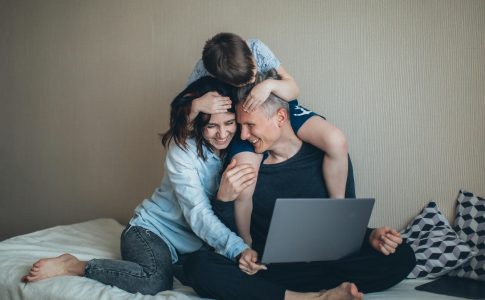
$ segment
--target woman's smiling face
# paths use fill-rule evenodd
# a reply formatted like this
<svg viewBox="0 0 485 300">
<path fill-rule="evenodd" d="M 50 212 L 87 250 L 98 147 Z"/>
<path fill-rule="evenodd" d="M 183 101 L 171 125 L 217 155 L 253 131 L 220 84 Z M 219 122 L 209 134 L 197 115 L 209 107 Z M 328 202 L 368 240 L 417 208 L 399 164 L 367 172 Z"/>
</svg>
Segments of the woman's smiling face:
<svg viewBox="0 0 485 300">
<path fill-rule="evenodd" d="M 208 124 L 204 126 L 203 135 L 204 139 L 209 142 L 210 146 L 211 144 L 217 152 L 226 149 L 234 136 L 237 126 L 234 113 L 228 112 L 226 113 L 222 113 L 212 114 Z"/>
</svg>

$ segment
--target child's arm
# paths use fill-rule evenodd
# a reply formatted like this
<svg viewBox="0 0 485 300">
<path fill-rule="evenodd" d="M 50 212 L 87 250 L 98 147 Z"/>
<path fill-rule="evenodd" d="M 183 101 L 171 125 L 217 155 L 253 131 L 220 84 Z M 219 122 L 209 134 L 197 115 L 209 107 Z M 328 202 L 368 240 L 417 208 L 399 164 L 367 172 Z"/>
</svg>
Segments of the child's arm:
<svg viewBox="0 0 485 300">
<path fill-rule="evenodd" d="M 245 243 L 251 247 L 252 243 L 252 239 L 250 233 L 250 228 L 252 208 L 253 207 L 252 198 L 255 189 L 257 177 L 254 183 L 244 189 L 239 195 L 235 202 L 235 220 L 239 236 L 245 241 Z M 249 152 L 240 152 L 234 156 L 238 163 L 251 164 L 257 174 L 260 164 L 262 160 L 262 156 L 263 155 Z"/>
<path fill-rule="evenodd" d="M 318 115 L 314 115 L 304 122 L 298 131 L 297 136 L 304 141 L 313 145 L 324 151 L 323 167 L 323 177 L 330 197 L 335 198 L 345 198 L 345 194 L 348 171 L 348 146 L 346 138 L 342 131 Z"/>
<path fill-rule="evenodd" d="M 292 76 L 280 65 L 276 70 L 278 74 L 282 78 L 280 80 L 272 79 L 268 79 L 258 84 L 253 88 L 243 104 L 246 111 L 253 111 L 267 99 L 272 92 L 284 100 L 289 101 L 296 99 L 299 95 L 299 88 L 296 82 Z"/>
</svg>

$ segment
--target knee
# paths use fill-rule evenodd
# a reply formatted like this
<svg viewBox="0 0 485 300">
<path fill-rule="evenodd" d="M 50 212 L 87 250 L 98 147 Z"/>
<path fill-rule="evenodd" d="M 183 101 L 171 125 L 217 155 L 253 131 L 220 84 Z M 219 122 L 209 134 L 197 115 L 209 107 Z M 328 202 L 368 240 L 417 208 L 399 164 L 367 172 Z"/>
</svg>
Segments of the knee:
<svg viewBox="0 0 485 300">
<path fill-rule="evenodd" d="M 416 264 L 416 261 L 414 252 L 410 246 L 404 242 L 396 248 L 396 252 L 388 256 L 387 259 L 388 267 L 392 269 L 391 275 L 392 273 L 394 278 L 398 282 L 406 278 L 408 274 L 412 271 Z"/>
<path fill-rule="evenodd" d="M 404 241 L 396 250 L 396 257 L 398 258 L 399 264 L 403 273 L 405 278 L 410 272 L 411 272 L 416 265 L 416 259 L 414 251 L 410 246 L 409 244 L 408 244 Z"/>
<path fill-rule="evenodd" d="M 148 276 L 138 288 L 138 292 L 145 295 L 154 295 L 160 292 L 173 289 L 173 276 L 169 276 L 166 274 L 155 273 L 150 276 Z"/>
</svg>

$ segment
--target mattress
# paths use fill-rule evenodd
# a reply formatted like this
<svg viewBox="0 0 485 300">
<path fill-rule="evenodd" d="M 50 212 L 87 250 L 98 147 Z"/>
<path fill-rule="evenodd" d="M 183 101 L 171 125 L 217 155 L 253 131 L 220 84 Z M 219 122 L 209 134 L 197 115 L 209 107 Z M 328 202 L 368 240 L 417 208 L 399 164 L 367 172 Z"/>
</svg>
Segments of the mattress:
<svg viewBox="0 0 485 300">
<path fill-rule="evenodd" d="M 153 296 L 129 293 L 115 287 L 105 285 L 94 280 L 82 277 L 70 276 L 61 276 L 26 284 L 21 281 L 21 277 L 27 273 L 34 262 L 41 258 L 57 256 L 66 253 L 70 253 L 82 260 L 89 260 L 93 258 L 107 258 L 120 259 L 119 237 L 124 227 L 113 219 L 97 219 L 81 223 L 54 227 L 27 234 L 14 237 L 0 242 L 0 299 L 47 299 L 51 300 L 60 299 L 127 299 L 181 299 L 186 300 L 200 299 L 190 287 L 183 286 L 178 280 L 174 279 L 174 290 L 161 292 Z M 413 288 L 428 281 L 427 280 L 405 280 L 398 285 L 384 292 L 365 294 L 365 300 L 382 299 L 412 300 L 421 299 L 462 299 L 418 291 Z"/>
</svg>

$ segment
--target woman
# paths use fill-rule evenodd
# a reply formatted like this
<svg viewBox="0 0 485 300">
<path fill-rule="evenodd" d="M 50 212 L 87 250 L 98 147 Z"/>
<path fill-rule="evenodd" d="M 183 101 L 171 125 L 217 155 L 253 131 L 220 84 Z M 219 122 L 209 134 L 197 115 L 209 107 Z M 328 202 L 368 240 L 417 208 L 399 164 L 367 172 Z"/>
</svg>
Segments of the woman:
<svg viewBox="0 0 485 300">
<path fill-rule="evenodd" d="M 23 281 L 30 282 L 61 275 L 74 275 L 88 277 L 109 285 L 116 286 L 131 293 L 154 294 L 173 287 L 173 265 L 185 254 L 193 252 L 209 245 L 217 252 L 229 258 L 233 259 L 248 247 L 241 238 L 227 228 L 213 213 L 209 199 L 216 197 L 224 154 L 236 131 L 234 105 L 226 112 L 209 115 L 200 112 L 191 123 L 190 115 L 192 100 L 208 92 L 213 92 L 225 97 L 231 98 L 234 92 L 233 88 L 211 77 L 203 77 L 190 85 L 172 101 L 169 131 L 162 135 L 162 143 L 168 149 L 164 167 L 164 174 L 161 184 L 150 198 L 144 200 L 136 209 L 133 217 L 121 235 L 121 260 L 95 259 L 88 261 L 81 261 L 69 254 L 64 254 L 58 257 L 42 259 L 34 263 L 29 273 L 23 277 Z M 256 174 L 249 165 L 237 165 L 232 161 L 225 174 L 218 197 L 234 199 L 240 190 L 253 183 Z"/>
</svg>

